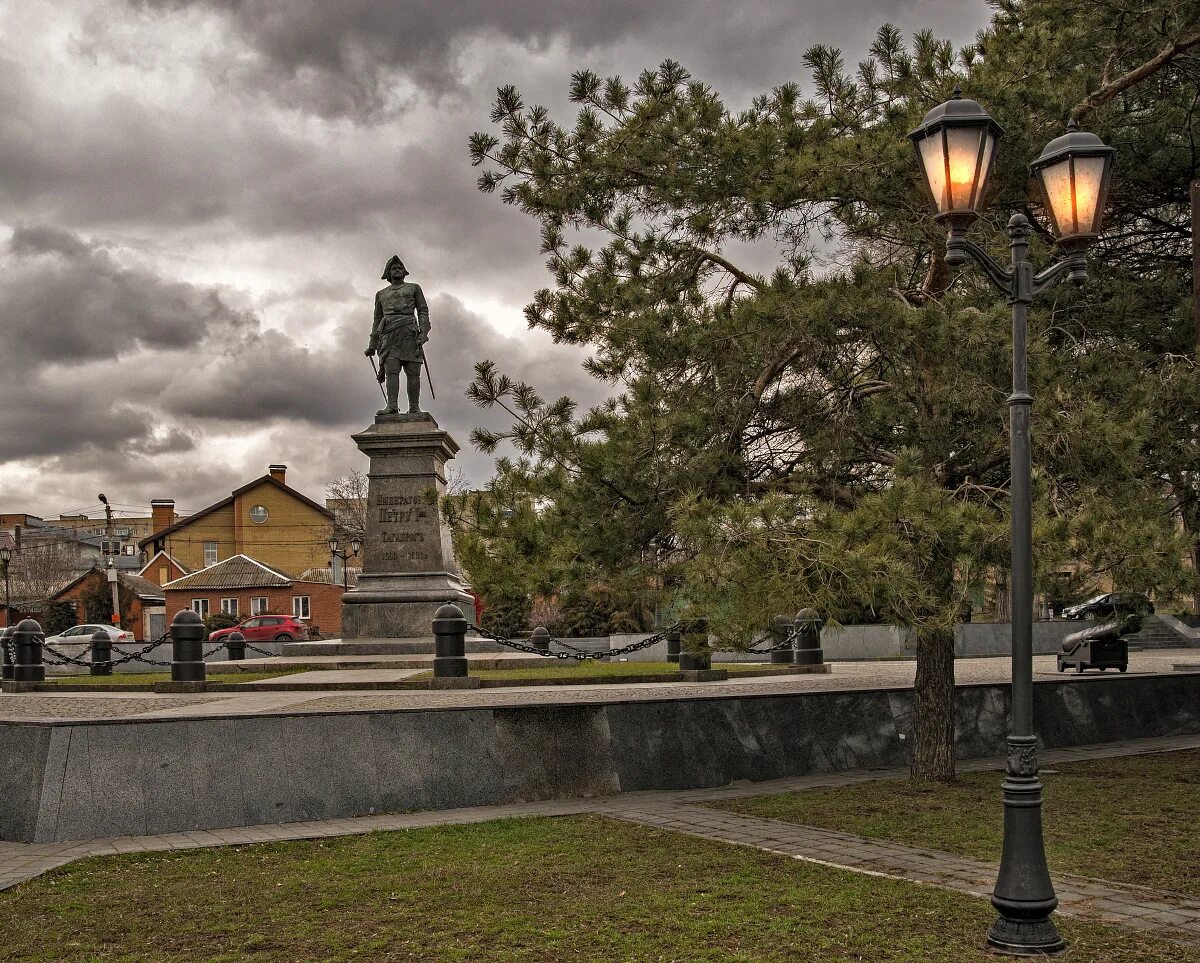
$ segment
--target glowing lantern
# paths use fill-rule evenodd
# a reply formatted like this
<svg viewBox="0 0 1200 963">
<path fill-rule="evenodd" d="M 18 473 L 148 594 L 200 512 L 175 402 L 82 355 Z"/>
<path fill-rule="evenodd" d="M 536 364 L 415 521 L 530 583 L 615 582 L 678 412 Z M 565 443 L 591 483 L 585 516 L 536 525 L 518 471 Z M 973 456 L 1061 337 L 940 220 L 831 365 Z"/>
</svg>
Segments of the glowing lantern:
<svg viewBox="0 0 1200 963">
<path fill-rule="evenodd" d="M 956 88 L 953 98 L 928 112 L 919 127 L 910 134 L 939 221 L 945 220 L 964 226 L 974 220 L 980 212 L 998 140 L 1003 136 L 1003 130 L 975 101 L 962 98 L 960 90 Z"/>
<path fill-rule="evenodd" d="M 1055 234 L 1060 244 L 1087 244 L 1099 234 L 1115 150 L 1105 145 L 1095 134 L 1077 130 L 1073 119 L 1068 126 L 1068 132 L 1047 144 L 1039 158 L 1031 164 L 1031 170 L 1040 183 Z"/>
</svg>

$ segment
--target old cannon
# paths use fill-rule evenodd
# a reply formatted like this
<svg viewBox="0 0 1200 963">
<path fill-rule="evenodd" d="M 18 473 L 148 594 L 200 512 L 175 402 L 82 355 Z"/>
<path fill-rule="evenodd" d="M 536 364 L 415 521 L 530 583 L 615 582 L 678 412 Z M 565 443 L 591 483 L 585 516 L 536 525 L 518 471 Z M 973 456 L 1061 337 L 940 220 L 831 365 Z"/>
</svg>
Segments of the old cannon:
<svg viewBox="0 0 1200 963">
<path fill-rule="evenodd" d="M 1113 667 L 1124 673 L 1128 667 L 1128 644 L 1125 636 L 1135 633 L 1142 628 L 1142 617 L 1135 613 L 1118 614 L 1113 620 L 1084 628 L 1067 636 L 1062 640 L 1061 649 L 1057 656 L 1058 672 L 1062 672 L 1073 666 L 1080 673 L 1089 668 L 1105 669 Z"/>
</svg>

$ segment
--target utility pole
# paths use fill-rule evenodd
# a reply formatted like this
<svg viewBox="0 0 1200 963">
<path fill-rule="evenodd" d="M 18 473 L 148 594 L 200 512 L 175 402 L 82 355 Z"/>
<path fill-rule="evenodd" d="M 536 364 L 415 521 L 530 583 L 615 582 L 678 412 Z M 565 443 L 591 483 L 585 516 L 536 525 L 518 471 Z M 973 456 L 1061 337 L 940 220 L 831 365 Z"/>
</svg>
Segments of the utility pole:
<svg viewBox="0 0 1200 963">
<path fill-rule="evenodd" d="M 116 626 L 120 626 L 119 592 L 118 585 L 118 574 L 115 564 L 112 549 L 115 538 L 112 509 L 105 495 L 102 493 L 97 496 L 105 509 L 106 524 L 105 528 L 106 536 L 103 554 L 107 559 L 106 576 L 110 584 L 113 612 L 111 621 Z"/>
</svg>

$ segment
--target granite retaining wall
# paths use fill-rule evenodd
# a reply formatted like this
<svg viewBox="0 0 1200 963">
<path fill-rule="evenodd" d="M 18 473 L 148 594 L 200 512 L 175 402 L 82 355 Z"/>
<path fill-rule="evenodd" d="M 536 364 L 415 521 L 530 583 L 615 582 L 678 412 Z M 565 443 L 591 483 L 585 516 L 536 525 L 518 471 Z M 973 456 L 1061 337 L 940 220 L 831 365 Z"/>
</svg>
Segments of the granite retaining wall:
<svg viewBox="0 0 1200 963">
<path fill-rule="evenodd" d="M 853 768 L 904 765 L 911 740 L 912 692 L 898 689 L 762 695 L 745 694 L 600 704 L 250 716 L 198 719 L 35 722 L 0 722 L 0 840 L 39 842 L 313 820 L 404 810 L 437 809 L 640 790 L 696 788 Z M 1047 748 L 1200 732 L 1200 673 L 1066 679 L 1035 683 L 1035 710 L 1039 734 Z M 1009 704 L 1008 685 L 960 686 L 956 730 L 960 757 L 1003 755 Z"/>
</svg>

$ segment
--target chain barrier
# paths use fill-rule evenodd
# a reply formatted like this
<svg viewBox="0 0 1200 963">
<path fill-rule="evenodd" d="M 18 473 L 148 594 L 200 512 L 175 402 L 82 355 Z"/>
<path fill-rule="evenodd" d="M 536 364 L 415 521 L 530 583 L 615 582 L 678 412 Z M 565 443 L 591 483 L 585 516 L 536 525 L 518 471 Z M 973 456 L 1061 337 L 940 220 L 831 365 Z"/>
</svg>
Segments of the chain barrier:
<svg viewBox="0 0 1200 963">
<path fill-rule="evenodd" d="M 502 637 L 471 623 L 467 630 L 473 631 L 486 639 L 516 650 L 546 658 L 552 658 L 560 660 L 573 660 L 581 662 L 591 660 L 596 660 L 629 654 L 649 647 L 666 639 L 675 627 L 671 627 L 645 639 L 614 650 L 607 650 L 596 652 L 586 652 L 551 636 L 548 640 L 570 650 L 561 652 L 544 651 L 531 645 Z"/>
<path fill-rule="evenodd" d="M 751 647 L 745 650 L 746 652 L 763 654 L 788 649 L 794 648 L 794 644 L 800 634 L 798 630 L 793 629 L 783 641 L 765 648 Z"/>
<path fill-rule="evenodd" d="M 56 656 L 59 661 L 44 660 L 46 665 L 61 665 L 68 664 L 90 669 L 93 666 L 105 666 L 114 667 L 135 661 L 154 666 L 169 667 L 173 664 L 169 661 L 163 661 L 147 658 L 145 653 L 171 639 L 168 633 L 150 642 L 137 652 L 127 653 L 115 647 L 111 649 L 119 654 L 120 658 L 96 661 L 71 656 L 55 648 L 43 639 L 42 644 L 43 650 Z"/>
<path fill-rule="evenodd" d="M 43 639 L 42 643 L 44 664 L 51 666 L 60 666 L 67 665 L 90 669 L 94 666 L 105 666 L 113 668 L 135 661 L 151 666 L 170 668 L 174 663 L 170 660 L 165 661 L 149 658 L 146 654 L 158 646 L 172 641 L 169 632 L 148 643 L 141 649 L 135 652 L 127 652 L 112 645 L 111 651 L 117 654 L 116 658 L 94 661 L 90 658 L 83 658 L 71 655 L 54 647 Z M 9 664 L 16 666 L 16 656 L 15 645 L 11 637 L 1 640 L 7 654 Z M 203 653 L 202 659 L 207 659 L 229 646 L 226 640 Z M 274 657 L 274 653 L 246 643 L 244 648 L 268 657 Z M 44 658 L 46 653 L 53 655 L 53 659 Z"/>
<path fill-rule="evenodd" d="M 552 644 L 556 644 L 564 648 L 569 652 L 591 656 L 586 651 L 557 638 L 549 637 L 549 642 Z"/>
</svg>

